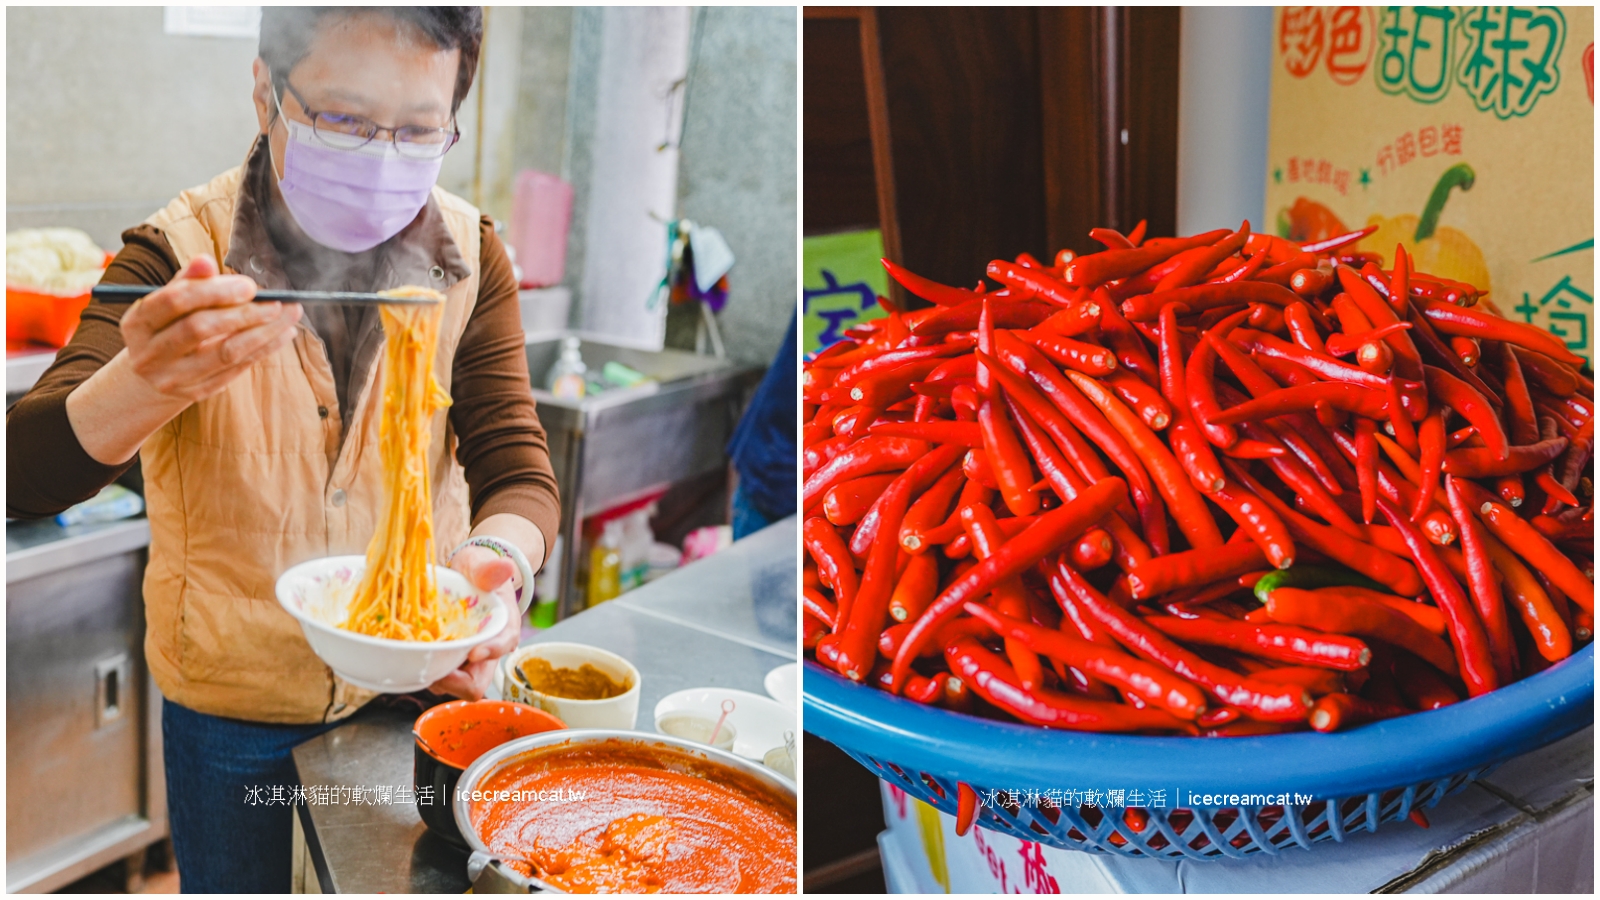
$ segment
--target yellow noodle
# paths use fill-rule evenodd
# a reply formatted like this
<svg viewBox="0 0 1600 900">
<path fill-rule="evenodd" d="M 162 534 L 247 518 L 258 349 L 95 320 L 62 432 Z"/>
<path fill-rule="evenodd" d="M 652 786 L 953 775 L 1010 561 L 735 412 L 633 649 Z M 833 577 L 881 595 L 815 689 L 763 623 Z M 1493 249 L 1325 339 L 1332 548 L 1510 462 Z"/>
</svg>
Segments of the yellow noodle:
<svg viewBox="0 0 1600 900">
<path fill-rule="evenodd" d="M 427 458 L 433 414 L 452 402 L 434 378 L 433 363 L 443 302 L 425 305 L 385 305 L 380 308 L 386 340 L 382 371 L 383 405 L 380 422 L 380 453 L 386 496 L 373 537 L 367 550 L 367 567 L 352 599 L 344 629 L 368 635 L 410 641 L 435 641 L 468 636 L 470 627 L 463 604 L 440 595 L 430 565 L 435 555 Z M 443 296 L 424 288 L 403 288 L 384 293 L 388 296 Z"/>
</svg>

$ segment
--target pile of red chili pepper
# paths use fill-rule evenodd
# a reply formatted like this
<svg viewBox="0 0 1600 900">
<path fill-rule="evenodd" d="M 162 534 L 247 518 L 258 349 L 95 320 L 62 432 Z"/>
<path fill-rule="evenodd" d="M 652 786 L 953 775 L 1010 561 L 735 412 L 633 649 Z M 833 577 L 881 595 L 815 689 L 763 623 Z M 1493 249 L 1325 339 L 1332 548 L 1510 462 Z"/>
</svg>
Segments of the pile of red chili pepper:
<svg viewBox="0 0 1600 900">
<path fill-rule="evenodd" d="M 1474 287 L 1414 271 L 1402 247 L 1387 269 L 1382 257 L 1353 249 L 1370 228 L 1305 246 L 1247 229 L 1144 241 L 1142 223 L 1129 234 L 1095 228 L 1101 253 L 992 261 L 975 289 L 937 284 L 884 260 L 891 277 L 928 307 L 902 310 L 881 299 L 887 316 L 855 327 L 804 365 L 804 644 L 824 666 L 920 703 L 1069 730 L 1222 736 L 1344 728 L 1454 703 L 1538 673 L 1593 638 L 1593 385 L 1580 358 L 1549 332 L 1499 316 Z"/>
</svg>

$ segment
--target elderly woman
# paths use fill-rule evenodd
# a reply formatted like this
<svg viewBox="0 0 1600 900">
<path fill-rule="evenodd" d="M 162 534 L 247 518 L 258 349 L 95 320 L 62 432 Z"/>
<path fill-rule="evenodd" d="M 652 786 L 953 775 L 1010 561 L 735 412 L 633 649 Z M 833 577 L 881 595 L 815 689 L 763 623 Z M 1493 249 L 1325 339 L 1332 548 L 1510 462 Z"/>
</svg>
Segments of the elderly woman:
<svg viewBox="0 0 1600 900">
<path fill-rule="evenodd" d="M 275 578 L 307 558 L 365 551 L 384 499 L 377 436 L 381 392 L 372 387 L 384 339 L 376 307 L 252 303 L 257 288 L 371 291 L 416 284 L 446 295 L 435 370 L 454 403 L 435 423 L 431 460 L 436 536 L 451 565 L 516 610 L 509 626 L 431 689 L 463 698 L 482 697 L 497 659 L 516 647 L 521 617 L 559 516 L 545 439 L 530 393 L 513 270 L 487 216 L 435 185 L 442 158 L 459 137 L 455 114 L 471 84 L 482 37 L 482 10 L 470 7 L 264 8 L 252 96 L 261 130 L 242 165 L 188 191 L 129 232 L 104 281 L 165 286 L 132 305 L 94 304 L 49 371 L 8 415 L 8 517 L 46 516 L 92 496 L 140 459 L 152 534 L 145 588 L 147 664 L 162 694 L 168 809 L 182 887 L 187 891 L 288 891 L 292 807 L 249 802 L 297 783 L 289 751 L 359 710 L 374 694 L 342 681 L 312 653 L 298 625 L 273 599 Z"/>
</svg>

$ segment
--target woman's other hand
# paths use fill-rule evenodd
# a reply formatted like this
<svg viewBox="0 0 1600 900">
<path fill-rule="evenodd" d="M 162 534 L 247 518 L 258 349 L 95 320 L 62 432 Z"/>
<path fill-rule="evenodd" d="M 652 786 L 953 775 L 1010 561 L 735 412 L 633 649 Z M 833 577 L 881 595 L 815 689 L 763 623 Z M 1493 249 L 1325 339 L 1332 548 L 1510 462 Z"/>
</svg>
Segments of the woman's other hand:
<svg viewBox="0 0 1600 900">
<path fill-rule="evenodd" d="M 513 579 L 516 573 L 516 564 L 481 546 L 470 545 L 461 549 L 450 561 L 450 567 L 466 576 L 479 590 L 489 594 L 507 606 L 508 618 L 505 628 L 492 639 L 473 648 L 463 665 L 429 687 L 434 692 L 471 700 L 480 699 L 485 696 L 500 658 L 515 649 L 520 641 L 522 616 L 513 592 Z"/>
</svg>

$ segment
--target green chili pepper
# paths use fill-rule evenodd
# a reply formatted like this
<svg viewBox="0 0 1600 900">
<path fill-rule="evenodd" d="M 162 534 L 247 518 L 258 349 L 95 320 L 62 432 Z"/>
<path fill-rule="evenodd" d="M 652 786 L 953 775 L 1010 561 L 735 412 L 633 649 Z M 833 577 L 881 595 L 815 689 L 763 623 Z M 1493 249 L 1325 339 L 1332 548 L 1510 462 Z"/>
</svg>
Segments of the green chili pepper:
<svg viewBox="0 0 1600 900">
<path fill-rule="evenodd" d="M 1305 565 L 1296 565 L 1288 569 L 1271 572 L 1256 582 L 1253 588 L 1256 597 L 1263 605 L 1272 591 L 1281 587 L 1308 589 L 1336 586 L 1357 586 L 1387 593 L 1388 589 L 1383 585 L 1365 576 L 1345 568 Z"/>
</svg>

